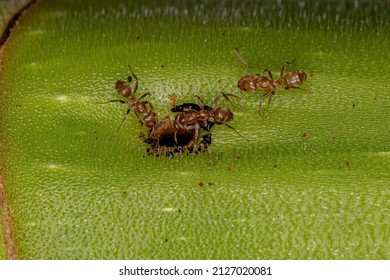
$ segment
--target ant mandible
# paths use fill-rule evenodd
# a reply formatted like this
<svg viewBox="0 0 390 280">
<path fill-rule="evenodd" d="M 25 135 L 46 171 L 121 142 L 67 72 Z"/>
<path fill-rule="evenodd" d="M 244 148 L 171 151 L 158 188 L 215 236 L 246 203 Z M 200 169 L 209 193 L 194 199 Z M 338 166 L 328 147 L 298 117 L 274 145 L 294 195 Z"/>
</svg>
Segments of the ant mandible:
<svg viewBox="0 0 390 280">
<path fill-rule="evenodd" d="M 152 104 L 148 101 L 140 101 L 144 98 L 150 94 L 150 92 L 147 92 L 137 99 L 135 95 L 138 89 L 139 80 L 132 70 L 131 66 L 128 64 L 130 71 L 136 82 L 133 90 L 126 81 L 120 80 L 116 81 L 115 88 L 119 95 L 128 99 L 124 100 L 120 99 L 108 101 L 104 103 L 114 102 L 118 102 L 122 104 L 128 104 L 129 106 L 124 116 L 118 129 L 119 130 L 122 125 L 125 121 L 131 110 L 132 107 L 136 116 L 142 125 L 144 125 L 149 128 L 152 128 L 158 121 L 158 117 L 154 110 Z M 131 82 L 132 79 L 130 75 L 128 78 L 128 82 Z M 148 111 L 147 105 L 149 105 L 149 109 Z"/>
<path fill-rule="evenodd" d="M 259 90 L 266 92 L 262 96 L 259 102 L 258 112 L 261 116 L 261 111 L 262 103 L 267 96 L 268 98 L 267 112 L 270 105 L 272 97 L 278 89 L 300 89 L 299 86 L 305 82 L 307 78 L 307 74 L 303 71 L 299 70 L 292 71 L 284 75 L 284 71 L 287 65 L 288 64 L 292 64 L 295 60 L 290 62 L 286 61 L 283 66 L 279 75 L 279 79 L 274 79 L 271 71 L 268 67 L 264 72 L 268 72 L 269 78 L 262 74 L 247 75 L 241 78 L 238 82 L 238 87 L 240 90 L 241 99 L 243 97 L 242 92 L 255 92 Z M 244 76 L 249 65 L 245 61 L 237 48 L 234 49 L 238 57 L 245 67 L 244 72 Z"/>
</svg>

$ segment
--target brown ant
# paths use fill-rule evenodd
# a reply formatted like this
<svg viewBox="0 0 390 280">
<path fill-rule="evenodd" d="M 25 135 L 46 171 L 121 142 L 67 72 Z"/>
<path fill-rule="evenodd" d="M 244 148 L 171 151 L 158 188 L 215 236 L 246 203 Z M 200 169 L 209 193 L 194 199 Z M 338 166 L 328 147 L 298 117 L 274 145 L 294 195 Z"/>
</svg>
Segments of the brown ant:
<svg viewBox="0 0 390 280">
<path fill-rule="evenodd" d="M 270 105 L 272 97 L 278 89 L 300 89 L 299 85 L 303 84 L 307 80 L 307 75 L 304 71 L 296 70 L 288 73 L 284 75 L 284 71 L 287 65 L 288 64 L 292 64 L 296 59 L 290 62 L 286 61 L 283 66 L 279 75 L 279 79 L 274 79 L 271 71 L 268 67 L 264 72 L 268 73 L 269 77 L 267 77 L 262 74 L 247 75 L 241 78 L 238 82 L 238 86 L 240 90 L 241 98 L 243 97 L 241 92 L 255 92 L 258 90 L 265 91 L 260 100 L 258 110 L 260 115 L 263 101 L 266 97 L 269 97 L 267 108 L 267 112 Z M 241 62 L 245 65 L 244 74 L 245 75 L 248 65 L 246 61 L 245 61 L 237 48 L 234 49 L 236 53 Z"/>
<path fill-rule="evenodd" d="M 198 111 L 204 110 L 211 111 L 212 109 L 213 108 L 207 105 L 203 105 L 203 108 L 201 108 L 198 104 L 194 103 L 183 103 L 183 104 L 175 106 L 176 107 L 171 108 L 171 111 L 174 112 L 182 112 L 187 111 L 190 109 Z M 202 128 L 208 131 L 213 127 L 214 123 L 214 122 L 207 121 L 207 124 L 203 127 Z"/>
<path fill-rule="evenodd" d="M 190 103 L 183 103 L 182 108 L 183 112 L 177 115 L 174 120 L 175 134 L 175 142 L 177 142 L 177 134 L 192 131 L 194 131 L 195 147 L 197 143 L 199 135 L 199 132 L 201 128 L 207 131 L 209 131 L 214 124 L 225 125 L 236 132 L 240 136 L 245 139 L 240 133 L 227 123 L 233 120 L 234 116 L 233 112 L 226 107 L 218 106 L 222 95 L 226 99 L 234 106 L 228 96 L 224 92 L 219 92 L 216 96 L 213 103 L 213 107 L 205 106 L 199 97 L 200 96 L 195 96 L 196 104 Z"/>
<path fill-rule="evenodd" d="M 174 154 L 181 154 L 187 151 L 191 153 L 199 151 L 204 152 L 211 143 L 211 133 L 209 137 L 203 136 L 203 140 L 199 144 L 198 150 L 196 150 L 195 140 L 195 130 L 192 129 L 177 131 L 175 124 L 174 118 L 170 117 L 165 117 L 165 118 L 150 128 L 147 137 L 142 132 L 140 136 L 144 141 L 152 147 L 147 149 L 150 154 L 157 154 L 157 155 L 165 153 L 167 157 L 172 158 Z M 172 111 L 176 112 L 178 110 L 183 112 L 184 108 L 191 107 L 191 105 L 185 104 L 173 107 Z M 200 107 L 194 109 L 199 111 Z M 193 104 L 195 105 L 199 107 L 197 104 Z"/>
<path fill-rule="evenodd" d="M 133 108 L 136 116 L 142 125 L 144 125 L 149 128 L 151 128 L 158 122 L 158 117 L 154 110 L 152 104 L 148 101 L 140 101 L 144 98 L 150 94 L 150 92 L 145 93 L 141 97 L 137 99 L 135 95 L 138 89 L 139 78 L 134 74 L 130 65 L 128 65 L 130 71 L 136 82 L 133 90 L 128 83 L 130 83 L 132 79 L 130 75 L 128 78 L 128 82 L 121 80 L 116 81 L 115 88 L 119 95 L 128 99 L 124 100 L 120 99 L 108 101 L 104 103 L 114 102 L 118 102 L 122 104 L 128 104 L 129 106 L 124 117 L 118 129 L 119 130 L 122 125 L 125 121 L 131 110 Z M 149 109 L 148 111 L 147 105 L 149 105 Z"/>
<path fill-rule="evenodd" d="M 174 125 L 174 121 L 171 117 L 166 117 L 149 130 L 147 137 L 141 132 L 140 137 L 151 147 L 146 150 L 151 154 L 160 154 L 165 153 L 167 157 L 172 158 L 174 154 L 181 154 L 186 151 L 193 152 L 195 139 L 194 138 L 194 130 L 183 131 L 177 132 Z"/>
</svg>

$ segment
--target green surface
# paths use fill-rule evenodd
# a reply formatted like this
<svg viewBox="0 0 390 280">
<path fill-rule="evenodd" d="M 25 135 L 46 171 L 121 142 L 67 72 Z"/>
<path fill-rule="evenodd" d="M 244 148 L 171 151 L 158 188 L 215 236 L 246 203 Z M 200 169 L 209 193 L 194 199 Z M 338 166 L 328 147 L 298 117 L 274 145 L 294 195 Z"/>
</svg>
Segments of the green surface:
<svg viewBox="0 0 390 280">
<path fill-rule="evenodd" d="M 159 1 L 153 4 L 139 1 L 128 4 L 113 2 L 42 1 L 26 15 L 6 48 L 1 100 L 1 128 L 4 144 L 4 177 L 11 206 L 18 257 L 25 259 L 390 259 L 390 171 L 390 93 L 385 73 L 389 73 L 389 7 L 386 2 L 316 3 L 290 2 L 281 4 L 240 2 L 232 5 L 210 4 L 197 1 Z M 129 76 L 127 64 L 131 64 L 140 81 L 140 93 L 151 91 L 150 100 L 162 118 L 169 114 L 169 95 L 175 93 L 179 102 L 192 102 L 196 93 L 209 105 L 219 90 L 238 94 L 237 83 L 244 69 L 234 52 L 236 46 L 250 65 L 247 73 L 256 73 L 270 66 L 277 75 L 284 61 L 297 58 L 290 70 L 299 69 L 313 75 L 303 86 L 306 90 L 279 91 L 273 99 L 268 118 L 259 118 L 256 107 L 261 94 L 249 94 L 237 104 L 233 126 L 249 139 L 249 144 L 226 127 L 213 127 L 213 143 L 206 154 L 168 158 L 148 156 L 138 136 L 142 129 L 132 113 L 116 137 L 115 132 L 126 109 L 119 104 L 97 104 L 117 97 L 114 87 L 115 81 Z"/>
<path fill-rule="evenodd" d="M 28 1 L 26 0 L 10 0 L 6 1 L 0 1 L 0 38 L 3 33 L 5 33 L 9 23 L 14 16 L 26 5 Z M 6 259 L 5 247 L 3 246 L 5 245 L 3 235 L 3 228 L 4 227 L 0 226 L 0 260 L 5 259 Z M 3 210 L 0 204 L 0 214 L 1 224 L 3 224 Z M 1 163 L 0 166 L 0 174 L 2 173 L 1 170 Z M 1 150 L 1 142 L 0 143 L 0 152 Z M 1 136 L 0 139 L 1 140 Z"/>
</svg>

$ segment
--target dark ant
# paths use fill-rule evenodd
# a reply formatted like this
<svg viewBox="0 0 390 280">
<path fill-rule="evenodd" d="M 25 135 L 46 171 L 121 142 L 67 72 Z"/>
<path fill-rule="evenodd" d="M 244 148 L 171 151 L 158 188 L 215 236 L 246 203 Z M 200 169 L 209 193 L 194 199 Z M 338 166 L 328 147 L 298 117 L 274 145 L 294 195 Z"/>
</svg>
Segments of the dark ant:
<svg viewBox="0 0 390 280">
<path fill-rule="evenodd" d="M 118 129 L 119 130 L 122 125 L 125 121 L 131 110 L 132 107 L 136 116 L 142 125 L 144 125 L 149 128 L 151 128 L 158 122 L 158 117 L 154 110 L 152 104 L 148 101 L 140 101 L 144 98 L 150 94 L 150 92 L 145 93 L 141 97 L 137 99 L 135 95 L 138 89 L 139 78 L 134 74 L 130 65 L 128 65 L 130 71 L 136 82 L 133 90 L 129 84 L 132 80 L 132 78 L 130 75 L 127 79 L 128 82 L 121 80 L 116 81 L 115 88 L 119 95 L 128 99 L 126 100 L 120 100 L 122 99 L 115 100 L 111 100 L 104 103 L 114 102 L 118 102 L 122 104 L 128 104 L 129 106 L 123 119 Z M 149 109 L 148 111 L 147 105 L 149 105 Z"/>
<path fill-rule="evenodd" d="M 255 92 L 258 90 L 265 91 L 260 100 L 258 110 L 260 115 L 263 101 L 266 97 L 269 97 L 267 108 L 267 112 L 270 105 L 272 97 L 278 89 L 300 89 L 299 85 L 303 84 L 307 80 L 307 75 L 304 71 L 296 70 L 288 73 L 284 75 L 284 71 L 287 65 L 288 64 L 292 64 L 296 59 L 290 62 L 286 61 L 283 66 L 279 75 L 279 79 L 274 79 L 271 71 L 268 67 L 264 72 L 268 72 L 269 78 L 261 74 L 247 75 L 241 78 L 238 82 L 238 86 L 240 90 L 241 97 L 243 97 L 242 92 Z M 236 53 L 241 62 L 245 65 L 244 74 L 245 75 L 248 65 L 246 61 L 245 61 L 237 48 L 234 49 Z"/>
<path fill-rule="evenodd" d="M 213 106 L 211 109 L 207 110 L 203 104 L 199 96 L 195 96 L 195 101 L 197 106 L 193 106 L 195 104 L 189 103 L 185 103 L 187 105 L 183 106 L 183 112 L 177 115 L 174 120 L 175 134 L 175 140 L 177 143 L 177 134 L 192 131 L 194 131 L 195 147 L 199 136 L 199 132 L 201 128 L 207 131 L 209 131 L 214 124 L 225 125 L 236 132 L 240 136 L 245 139 L 240 133 L 227 123 L 233 120 L 234 116 L 233 112 L 226 107 L 218 106 L 222 95 L 226 99 L 234 106 L 228 96 L 224 92 L 219 92 L 216 96 L 214 100 Z M 189 105 L 194 108 L 185 108 Z"/>
</svg>

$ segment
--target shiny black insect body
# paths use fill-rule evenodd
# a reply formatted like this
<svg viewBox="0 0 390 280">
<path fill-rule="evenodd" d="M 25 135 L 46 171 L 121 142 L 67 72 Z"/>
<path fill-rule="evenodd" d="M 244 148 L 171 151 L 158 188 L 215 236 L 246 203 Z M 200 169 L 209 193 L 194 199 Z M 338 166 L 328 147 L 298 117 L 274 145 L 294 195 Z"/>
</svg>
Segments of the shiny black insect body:
<svg viewBox="0 0 390 280">
<path fill-rule="evenodd" d="M 171 108 L 171 111 L 174 112 L 182 112 L 186 109 L 192 109 L 198 111 L 202 110 L 201 109 L 199 105 L 195 103 L 183 103 L 183 104 L 175 106 L 176 107 Z M 205 105 L 203 106 L 205 110 L 210 111 L 212 110 L 212 107 L 208 106 L 209 105 Z"/>
</svg>

